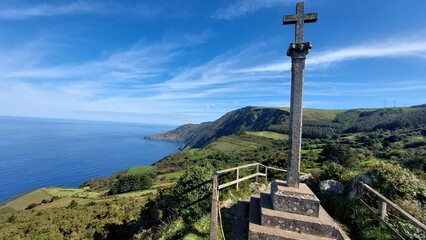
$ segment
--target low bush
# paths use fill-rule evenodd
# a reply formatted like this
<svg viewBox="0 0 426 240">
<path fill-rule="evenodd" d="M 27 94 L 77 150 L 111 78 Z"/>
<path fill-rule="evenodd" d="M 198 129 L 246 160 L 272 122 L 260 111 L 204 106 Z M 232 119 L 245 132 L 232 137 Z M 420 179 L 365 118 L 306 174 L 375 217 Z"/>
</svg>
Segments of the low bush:
<svg viewBox="0 0 426 240">
<path fill-rule="evenodd" d="M 153 182 L 152 178 L 145 174 L 141 174 L 139 175 L 130 175 L 120 176 L 117 181 L 113 184 L 109 192 L 109 194 L 116 194 L 123 193 L 140 190 L 148 189 L 152 186 Z"/>
<path fill-rule="evenodd" d="M 375 176 L 375 181 L 372 183 L 374 188 L 376 189 L 384 195 L 394 200 L 398 198 L 409 199 L 417 199 L 422 201 L 426 201 L 426 188 L 424 183 L 416 178 L 410 171 L 399 166 L 388 163 L 379 162 L 378 164 L 372 165 L 367 174 L 371 174 Z"/>
</svg>

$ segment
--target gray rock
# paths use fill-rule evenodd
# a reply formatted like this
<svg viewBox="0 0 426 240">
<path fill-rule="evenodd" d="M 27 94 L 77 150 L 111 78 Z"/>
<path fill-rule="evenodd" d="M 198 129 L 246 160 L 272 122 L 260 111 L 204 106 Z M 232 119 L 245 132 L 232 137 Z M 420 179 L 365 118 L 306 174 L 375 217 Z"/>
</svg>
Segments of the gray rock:
<svg viewBox="0 0 426 240">
<path fill-rule="evenodd" d="M 349 185 L 349 198 L 352 199 L 356 199 L 360 193 L 360 182 L 362 182 L 368 185 L 371 185 L 374 180 L 375 180 L 374 177 L 366 174 L 360 174 L 356 176 L 355 176 Z"/>
<path fill-rule="evenodd" d="M 263 190 L 266 190 L 266 185 L 264 184 L 262 184 L 255 182 L 251 183 L 249 184 L 251 185 L 249 185 L 252 192 L 257 193 L 258 193 Z"/>
<path fill-rule="evenodd" d="M 341 194 L 344 190 L 344 185 L 341 183 L 335 180 L 325 180 L 320 182 L 320 191 L 323 193 L 334 193 Z"/>
<path fill-rule="evenodd" d="M 306 182 L 308 180 L 313 178 L 312 174 L 308 173 L 309 174 L 304 174 L 300 175 L 300 181 L 302 182 Z"/>
</svg>

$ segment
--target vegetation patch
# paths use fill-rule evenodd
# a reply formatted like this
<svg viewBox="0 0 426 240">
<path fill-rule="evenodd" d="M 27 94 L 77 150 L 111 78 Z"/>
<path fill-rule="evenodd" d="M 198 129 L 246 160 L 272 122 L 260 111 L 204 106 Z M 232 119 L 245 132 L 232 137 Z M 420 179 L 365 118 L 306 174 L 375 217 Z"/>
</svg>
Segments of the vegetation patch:
<svg viewBox="0 0 426 240">
<path fill-rule="evenodd" d="M 288 136 L 287 134 L 283 134 L 269 131 L 264 131 L 256 132 L 246 131 L 245 133 L 250 135 L 254 135 L 256 136 L 269 138 L 277 140 L 288 140 Z"/>
<path fill-rule="evenodd" d="M 46 199 L 50 200 L 53 196 L 51 195 L 44 190 L 46 189 L 38 189 L 31 192 L 25 194 L 16 198 L 11 201 L 7 202 L 7 203 L 0 207 L 0 212 L 3 208 L 7 208 L 9 212 L 12 208 L 15 211 L 23 210 L 27 208 L 30 204 L 38 204 L 42 202 L 42 201 Z"/>
<path fill-rule="evenodd" d="M 130 168 L 129 169 L 125 171 L 125 173 L 130 175 L 143 174 L 155 171 L 157 168 L 157 166 L 138 166 Z"/>
<path fill-rule="evenodd" d="M 173 172 L 162 174 L 157 175 L 157 179 L 160 180 L 178 180 L 184 173 L 184 171 L 175 171 L 177 172 Z"/>
</svg>

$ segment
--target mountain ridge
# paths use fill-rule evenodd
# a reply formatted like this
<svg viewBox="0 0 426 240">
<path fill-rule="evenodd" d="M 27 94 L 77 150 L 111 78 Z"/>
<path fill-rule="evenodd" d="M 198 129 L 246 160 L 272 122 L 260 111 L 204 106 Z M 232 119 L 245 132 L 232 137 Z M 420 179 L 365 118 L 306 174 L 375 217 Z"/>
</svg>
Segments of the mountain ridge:
<svg viewBox="0 0 426 240">
<path fill-rule="evenodd" d="M 344 110 L 330 110 L 305 108 L 303 115 L 303 137 L 310 138 L 331 137 L 346 133 L 354 133 L 364 131 L 373 131 L 379 129 L 388 130 L 392 130 L 400 128 L 414 128 L 426 125 L 426 104 L 409 107 L 389 108 L 367 109 L 363 108 Z M 184 148 L 200 148 L 221 137 L 245 131 L 268 131 L 289 134 L 289 113 L 288 108 L 279 108 L 252 106 L 248 106 L 227 113 L 215 121 L 198 124 L 185 124 L 173 130 L 163 133 L 146 136 L 147 139 L 172 141 L 182 143 Z"/>
</svg>

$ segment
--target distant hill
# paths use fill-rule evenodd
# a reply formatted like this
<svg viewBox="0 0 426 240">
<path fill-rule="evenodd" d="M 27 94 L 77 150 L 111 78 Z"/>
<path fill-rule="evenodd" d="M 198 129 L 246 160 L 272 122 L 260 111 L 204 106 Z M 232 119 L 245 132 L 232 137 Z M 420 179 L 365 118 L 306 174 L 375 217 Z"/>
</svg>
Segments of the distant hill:
<svg viewBox="0 0 426 240">
<path fill-rule="evenodd" d="M 421 127 L 426 126 L 426 104 L 416 106 L 400 108 L 372 109 L 334 110 L 308 109 L 304 109 L 303 124 L 303 137 L 308 138 L 332 138 L 347 133 L 368 132 L 380 129 L 387 130 L 394 130 L 403 128 L 408 129 L 415 129 Z M 229 135 L 244 131 L 261 131 L 266 130 L 279 133 L 289 134 L 289 111 L 285 108 L 277 108 L 255 107 L 250 106 L 229 112 L 216 121 L 199 124 L 186 124 L 181 126 L 174 130 L 161 134 L 157 134 L 146 137 L 149 139 L 174 141 L 183 143 L 185 148 L 191 147 L 198 148 L 202 147 L 215 140 L 223 136 Z"/>
<path fill-rule="evenodd" d="M 152 135 L 147 137 L 149 139 L 175 141 L 182 142 L 184 147 L 193 147 L 197 148 L 202 147 L 215 140 L 221 137 L 243 131 L 257 131 L 266 130 L 269 126 L 279 124 L 283 122 L 289 116 L 289 112 L 276 108 L 252 107 L 247 107 L 229 112 L 214 122 L 210 122 L 199 124 L 186 124 L 181 126 L 174 130 L 161 134 Z"/>
</svg>

